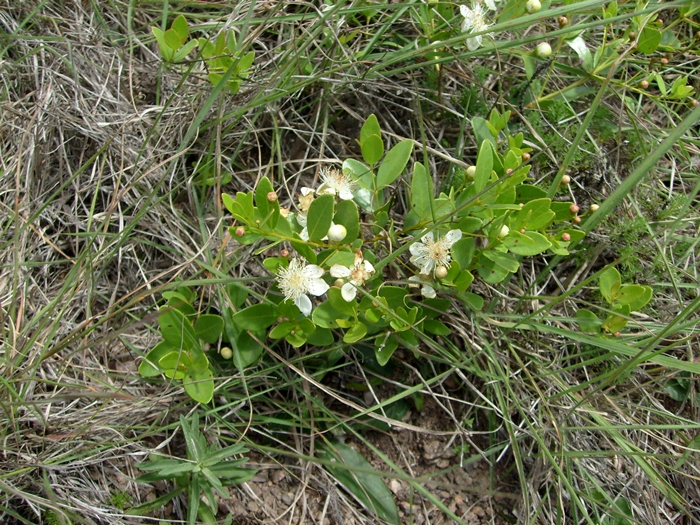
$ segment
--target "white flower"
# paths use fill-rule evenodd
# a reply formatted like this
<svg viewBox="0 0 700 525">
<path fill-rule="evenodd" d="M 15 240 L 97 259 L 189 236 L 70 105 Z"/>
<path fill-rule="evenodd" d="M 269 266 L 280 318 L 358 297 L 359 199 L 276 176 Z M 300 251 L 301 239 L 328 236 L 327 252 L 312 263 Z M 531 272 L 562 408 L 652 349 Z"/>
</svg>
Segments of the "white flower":
<svg viewBox="0 0 700 525">
<path fill-rule="evenodd" d="M 431 286 L 430 281 L 430 276 L 421 274 L 419 275 L 415 275 L 408 278 L 408 282 L 413 282 L 420 283 L 421 287 L 421 292 L 424 297 L 432 299 L 436 297 L 435 289 Z M 417 287 L 418 285 L 413 285 L 409 283 L 409 287 Z"/>
<path fill-rule="evenodd" d="M 477 2 L 472 9 L 464 5 L 460 5 L 460 12 L 464 19 L 462 26 L 462 32 L 477 33 L 485 31 L 490 25 L 485 21 L 484 16 L 483 8 L 481 4 Z M 478 35 L 467 39 L 467 46 L 470 51 L 474 51 L 480 47 L 482 42 L 482 35 Z M 487 6 L 495 8 L 492 0 L 487 0 Z"/>
<path fill-rule="evenodd" d="M 339 169 L 322 167 L 321 170 L 322 185 L 315 191 L 319 195 L 328 194 L 336 196 L 343 200 L 349 200 L 353 199 L 352 191 L 355 185 L 354 181 L 347 176 Z"/>
<path fill-rule="evenodd" d="M 293 302 L 306 317 L 310 314 L 312 307 L 311 301 L 307 294 L 311 294 L 315 296 L 320 296 L 329 289 L 329 285 L 324 281 L 321 278 L 325 272 L 322 268 L 316 265 L 306 265 L 299 259 L 292 259 L 287 267 L 281 267 L 278 272 L 277 279 L 279 287 L 285 296 L 285 300 L 292 300 Z"/>
<path fill-rule="evenodd" d="M 484 3 L 489 10 L 495 11 L 496 9 L 495 1 L 501 1 L 499 0 L 484 0 Z"/>
<path fill-rule="evenodd" d="M 357 288 L 363 285 L 375 272 L 374 268 L 370 262 L 364 259 L 360 250 L 356 250 L 354 262 L 352 267 L 347 267 L 337 264 L 333 265 L 330 270 L 331 276 L 336 278 L 349 279 L 341 288 L 341 294 L 344 300 L 348 302 L 355 300 L 357 292 Z"/>
<path fill-rule="evenodd" d="M 313 189 L 306 187 L 301 187 L 301 195 L 299 198 L 299 211 L 295 218 L 300 226 L 305 227 L 307 223 L 307 216 L 310 206 L 314 199 L 313 193 Z"/>
<path fill-rule="evenodd" d="M 430 275 L 437 266 L 444 266 L 449 268 L 451 259 L 450 250 L 453 244 L 460 240 L 462 236 L 462 232 L 458 228 L 450 231 L 443 237 L 435 240 L 432 232 L 427 233 L 419 242 L 415 242 L 409 248 L 412 255 L 410 262 L 420 268 L 420 273 L 426 275 Z"/>
</svg>

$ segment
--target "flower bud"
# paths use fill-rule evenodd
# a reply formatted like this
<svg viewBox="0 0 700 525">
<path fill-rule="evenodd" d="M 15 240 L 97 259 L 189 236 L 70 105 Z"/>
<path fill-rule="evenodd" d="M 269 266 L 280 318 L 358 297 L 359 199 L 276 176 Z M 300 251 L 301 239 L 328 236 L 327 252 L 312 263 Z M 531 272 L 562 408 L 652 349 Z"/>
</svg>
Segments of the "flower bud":
<svg viewBox="0 0 700 525">
<path fill-rule="evenodd" d="M 546 42 L 542 42 L 537 45 L 536 50 L 536 55 L 541 58 L 545 59 L 550 57 L 552 54 L 552 49 L 550 45 Z"/>
<path fill-rule="evenodd" d="M 469 166 L 466 171 L 466 177 L 470 179 L 474 179 L 476 171 L 476 166 Z"/>
<path fill-rule="evenodd" d="M 289 256 L 289 251 L 287 249 L 283 249 L 280 251 L 280 255 L 285 258 Z"/>
<path fill-rule="evenodd" d="M 664 57 L 660 59 L 660 63 L 663 65 L 667 65 L 669 62 L 668 58 Z"/>
<path fill-rule="evenodd" d="M 643 80 L 639 83 L 639 87 L 642 89 L 646 89 L 649 87 L 649 83 L 647 80 Z"/>
<path fill-rule="evenodd" d="M 562 241 L 567 242 L 568 242 L 572 239 L 571 238 L 570 234 L 565 232 L 565 233 L 562 234 Z"/>
<path fill-rule="evenodd" d="M 599 205 L 597 204 L 591 204 L 589 209 L 591 213 L 595 212 L 599 209 Z"/>
<path fill-rule="evenodd" d="M 269 192 L 267 195 L 267 200 L 270 202 L 275 202 L 279 199 L 278 198 L 277 194 L 273 191 L 274 192 Z"/>
<path fill-rule="evenodd" d="M 693 99 L 691 100 L 691 104 L 693 107 L 697 107 L 700 103 L 697 99 Z"/>
<path fill-rule="evenodd" d="M 532 14 L 537 12 L 541 10 L 541 4 L 539 0 L 528 0 L 526 4 L 526 9 L 528 13 Z"/>
<path fill-rule="evenodd" d="M 232 358 L 233 356 L 233 352 L 231 348 L 227 347 L 222 347 L 220 350 L 220 354 L 223 359 L 228 360 Z"/>
<path fill-rule="evenodd" d="M 498 233 L 498 238 L 502 239 L 508 235 L 510 231 L 509 227 L 505 225 L 503 225 L 500 230 L 499 235 Z"/>
<path fill-rule="evenodd" d="M 577 216 L 573 218 L 573 222 L 576 224 L 580 224 L 582 220 L 581 217 Z"/>
<path fill-rule="evenodd" d="M 565 175 L 562 176 L 561 180 L 561 184 L 563 185 L 567 185 L 571 182 L 571 178 L 570 176 L 565 174 Z"/>
<path fill-rule="evenodd" d="M 240 226 L 236 228 L 235 233 L 236 236 L 241 237 L 245 235 L 246 231 L 244 227 Z"/>
<path fill-rule="evenodd" d="M 530 153 L 528 152 L 523 152 L 522 155 L 522 161 L 525 162 L 529 161 L 531 157 Z"/>
<path fill-rule="evenodd" d="M 565 16 L 560 16 L 558 19 L 558 23 L 561 29 L 562 28 L 569 24 L 569 19 Z"/>
<path fill-rule="evenodd" d="M 578 205 L 574 204 L 573 204 L 569 207 L 570 213 L 575 214 L 579 213 L 580 209 Z"/>
<path fill-rule="evenodd" d="M 339 242 L 343 240 L 347 235 L 347 231 L 345 227 L 341 224 L 333 224 L 329 229 L 327 234 L 329 241 L 334 242 Z"/>
<path fill-rule="evenodd" d="M 435 271 L 435 277 L 439 279 L 445 278 L 448 272 L 448 271 L 445 265 L 438 265 Z"/>
<path fill-rule="evenodd" d="M 343 280 L 339 278 L 334 281 L 334 286 L 338 288 L 343 288 L 341 287 L 345 284 Z"/>
</svg>

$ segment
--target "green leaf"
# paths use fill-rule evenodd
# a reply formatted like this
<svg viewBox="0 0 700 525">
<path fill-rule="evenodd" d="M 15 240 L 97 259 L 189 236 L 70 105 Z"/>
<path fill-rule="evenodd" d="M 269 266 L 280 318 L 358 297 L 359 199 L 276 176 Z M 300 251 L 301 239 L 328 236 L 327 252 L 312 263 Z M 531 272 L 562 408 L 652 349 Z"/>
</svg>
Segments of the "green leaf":
<svg viewBox="0 0 700 525">
<path fill-rule="evenodd" d="M 477 144 L 483 144 L 484 141 L 489 141 L 494 147 L 498 146 L 496 140 L 491 133 L 489 129 L 487 121 L 481 117 L 474 117 L 471 121 L 472 126 L 476 138 Z"/>
<path fill-rule="evenodd" d="M 582 308 L 576 312 L 576 321 L 579 326 L 580 330 L 584 332 L 591 332 L 600 333 L 600 321 L 598 317 L 592 311 Z"/>
<path fill-rule="evenodd" d="M 280 339 L 285 337 L 295 328 L 296 324 L 290 321 L 284 321 L 276 326 L 270 331 L 268 335 L 270 339 Z"/>
<path fill-rule="evenodd" d="M 178 349 L 175 348 L 170 344 L 165 341 L 162 341 L 149 351 L 145 358 L 145 360 L 140 363 L 139 370 L 139 374 L 143 377 L 153 377 L 161 375 L 162 371 L 159 366 L 159 361 L 166 355 L 170 353 L 177 352 Z"/>
<path fill-rule="evenodd" d="M 651 300 L 652 294 L 652 287 L 633 284 L 626 285 L 621 286 L 617 298 L 617 302 L 622 305 L 628 305 L 631 311 L 639 311 Z"/>
<path fill-rule="evenodd" d="M 347 231 L 345 238 L 340 243 L 347 244 L 351 243 L 358 238 L 360 232 L 359 213 L 357 206 L 352 200 L 341 200 L 336 206 L 336 211 L 333 221 L 334 223 L 343 225 Z"/>
<path fill-rule="evenodd" d="M 211 344 L 216 343 L 219 339 L 223 331 L 224 325 L 224 321 L 221 316 L 212 314 L 202 314 L 197 320 L 194 327 L 196 335 L 199 339 Z"/>
<path fill-rule="evenodd" d="M 333 332 L 329 329 L 321 327 L 317 327 L 312 333 L 308 335 L 307 339 L 307 343 L 314 346 L 327 346 L 333 344 L 335 340 L 333 334 Z"/>
<path fill-rule="evenodd" d="M 523 228 L 530 230 L 540 230 L 545 228 L 555 219 L 555 213 L 550 210 L 551 203 L 551 199 L 547 198 L 537 198 L 526 203 L 514 217 L 510 226 L 512 230 L 519 230 Z"/>
<path fill-rule="evenodd" d="M 165 43 L 170 47 L 173 53 L 182 47 L 182 42 L 177 32 L 173 29 L 169 29 L 165 32 L 164 37 Z"/>
<path fill-rule="evenodd" d="M 198 339 L 191 323 L 179 310 L 168 307 L 160 307 L 158 319 L 160 330 L 164 340 L 177 350 L 201 350 Z"/>
<path fill-rule="evenodd" d="M 543 234 L 531 231 L 528 231 L 524 234 L 512 229 L 509 234 L 503 239 L 503 244 L 513 253 L 518 255 L 527 256 L 536 255 L 545 251 L 552 245 Z"/>
<path fill-rule="evenodd" d="M 462 293 L 466 291 L 474 280 L 474 276 L 470 271 L 466 270 L 462 270 L 454 280 L 453 282 L 458 292 Z"/>
<path fill-rule="evenodd" d="M 379 123 L 377 118 L 375 114 L 371 114 L 366 120 L 363 125 L 360 132 L 360 144 L 363 144 L 369 137 L 374 136 L 381 136 L 381 131 Z"/>
<path fill-rule="evenodd" d="M 392 333 L 387 331 L 385 335 L 380 335 L 375 341 L 375 358 L 380 366 L 385 366 L 389 361 L 391 357 L 399 345 L 399 340 L 395 334 L 390 334 Z"/>
<path fill-rule="evenodd" d="M 474 182 L 477 193 L 482 191 L 487 185 L 491 177 L 493 169 L 493 148 L 490 141 L 482 141 L 477 158 L 476 170 Z"/>
<path fill-rule="evenodd" d="M 434 197 L 433 186 L 432 181 L 425 168 L 420 162 L 414 163 L 413 175 L 411 185 L 411 208 L 415 213 L 419 222 L 426 220 L 432 219 L 432 204 Z"/>
<path fill-rule="evenodd" d="M 384 153 L 384 145 L 380 136 L 376 135 L 373 135 L 368 137 L 362 142 L 361 147 L 362 154 L 364 161 L 368 163 L 371 166 L 375 164 L 380 160 Z"/>
<path fill-rule="evenodd" d="M 277 311 L 275 306 L 270 304 L 257 304 L 241 310 L 233 315 L 232 319 L 239 329 L 255 331 L 264 330 L 276 322 L 277 322 Z"/>
<path fill-rule="evenodd" d="M 405 168 L 409 160 L 413 147 L 413 141 L 407 139 L 398 143 L 388 151 L 378 170 L 376 183 L 378 188 L 390 185 L 399 177 Z"/>
<path fill-rule="evenodd" d="M 140 516 L 157 511 L 164 507 L 167 503 L 185 491 L 186 487 L 180 487 L 153 500 L 129 509 L 125 512 L 128 516 Z"/>
<path fill-rule="evenodd" d="M 309 208 L 307 218 L 307 227 L 310 240 L 319 241 L 326 236 L 331 225 L 333 217 L 335 199 L 332 195 L 326 194 L 320 196 L 313 201 Z"/>
<path fill-rule="evenodd" d="M 274 230 L 280 215 L 279 208 L 279 204 L 276 200 L 272 202 L 269 199 L 269 195 L 275 191 L 270 181 L 267 177 L 263 177 L 258 183 L 255 190 L 255 202 L 261 217 L 261 222 L 260 227 L 266 226 L 266 229 Z"/>
<path fill-rule="evenodd" d="M 313 310 L 312 317 L 313 322 L 318 326 L 329 329 L 337 329 L 339 326 L 336 320 L 345 318 L 347 317 L 333 308 L 329 301 L 325 301 Z"/>
<path fill-rule="evenodd" d="M 173 57 L 173 62 L 180 62 L 191 52 L 198 46 L 198 40 L 192 40 L 188 42 L 175 53 Z M 208 183 L 208 185 L 212 186 L 216 183 L 215 179 L 212 183 Z"/>
<path fill-rule="evenodd" d="M 236 338 L 236 345 L 234 351 L 234 362 L 239 369 L 244 369 L 253 364 L 256 363 L 261 356 L 264 348 L 254 337 L 250 335 L 248 331 L 244 331 Z M 255 336 L 259 339 L 264 339 L 264 335 L 258 334 Z"/>
<path fill-rule="evenodd" d="M 480 296 L 471 292 L 466 292 L 458 296 L 468 308 L 478 311 L 483 310 L 484 301 L 483 297 Z"/>
<path fill-rule="evenodd" d="M 335 441 L 330 444 L 320 447 L 319 453 L 323 459 L 334 461 L 339 466 L 324 465 L 327 470 L 353 495 L 372 512 L 380 518 L 393 525 L 399 525 L 399 516 L 392 494 L 378 475 L 370 473 L 374 470 L 360 453 L 343 443 Z M 343 467 L 343 465 L 355 469 L 351 470 Z"/>
<path fill-rule="evenodd" d="M 471 237 L 463 238 L 456 242 L 452 247 L 452 255 L 454 259 L 459 265 L 460 268 L 464 269 L 469 267 L 473 260 L 475 249 L 475 238 Z"/>
<path fill-rule="evenodd" d="M 426 320 L 423 324 L 424 330 L 431 334 L 442 336 L 449 335 L 451 332 L 449 328 L 443 323 L 439 321 L 435 320 Z"/>
<path fill-rule="evenodd" d="M 617 298 L 618 293 L 621 286 L 621 278 L 619 272 L 614 267 L 610 267 L 601 274 L 599 278 L 599 285 L 601 293 L 607 302 L 612 305 Z"/>
<path fill-rule="evenodd" d="M 179 38 L 182 44 L 186 41 L 189 35 L 188 25 L 186 20 L 183 15 L 179 15 L 172 23 L 171 28 L 175 31 Z"/>
<path fill-rule="evenodd" d="M 646 54 L 650 54 L 655 52 L 661 42 L 662 36 L 661 32 L 656 29 L 649 27 L 645 27 L 640 34 L 637 46 L 637 51 Z"/>
<path fill-rule="evenodd" d="M 334 286 L 328 289 L 328 297 L 331 304 L 336 311 L 340 313 L 349 317 L 354 316 L 355 310 L 355 301 L 349 302 L 345 301 L 342 297 L 341 289 Z"/>
<path fill-rule="evenodd" d="M 152 31 L 156 39 L 161 55 L 166 62 L 172 62 L 174 54 L 174 50 L 168 45 L 165 39 L 165 33 L 160 29 L 156 27 L 151 27 Z"/>
<path fill-rule="evenodd" d="M 358 321 L 344 335 L 343 340 L 346 344 L 351 344 L 361 340 L 367 333 L 367 326 L 361 322 Z"/>
</svg>

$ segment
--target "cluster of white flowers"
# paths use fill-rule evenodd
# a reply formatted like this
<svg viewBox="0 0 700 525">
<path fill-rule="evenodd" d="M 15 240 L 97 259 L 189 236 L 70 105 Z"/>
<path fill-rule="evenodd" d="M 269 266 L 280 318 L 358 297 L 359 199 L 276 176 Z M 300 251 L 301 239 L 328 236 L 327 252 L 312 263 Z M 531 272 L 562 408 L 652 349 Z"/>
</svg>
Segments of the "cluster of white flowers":
<svg viewBox="0 0 700 525">
<path fill-rule="evenodd" d="M 327 292 L 330 286 L 321 278 L 325 272 L 322 268 L 316 265 L 306 264 L 299 259 L 292 259 L 287 267 L 280 268 L 277 277 L 278 284 L 280 289 L 284 295 L 286 300 L 291 300 L 305 316 L 309 315 L 312 309 L 312 304 L 308 294 L 319 296 Z"/>
</svg>

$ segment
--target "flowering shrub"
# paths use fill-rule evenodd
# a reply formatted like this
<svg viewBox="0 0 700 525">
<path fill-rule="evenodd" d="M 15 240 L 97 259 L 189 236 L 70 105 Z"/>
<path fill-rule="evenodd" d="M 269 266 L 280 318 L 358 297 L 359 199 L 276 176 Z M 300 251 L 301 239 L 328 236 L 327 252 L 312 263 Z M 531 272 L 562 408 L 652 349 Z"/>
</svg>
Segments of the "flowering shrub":
<svg viewBox="0 0 700 525">
<path fill-rule="evenodd" d="M 302 188 L 292 209 L 281 208 L 277 192 L 268 178 L 262 178 L 252 192 L 221 196 L 234 221 L 229 233 L 241 244 L 263 243 L 257 253 L 278 252 L 262 261 L 270 273 L 270 291 L 243 308 L 248 294 L 233 286 L 228 291 L 235 309 L 225 308 L 221 316 L 196 314 L 187 291 L 168 294 L 169 304 L 161 310 L 160 325 L 165 341 L 151 351 L 142 365 L 141 374 L 148 376 L 161 372 L 184 383 L 190 396 L 206 403 L 213 394 L 213 378 L 204 346 L 222 339 L 232 346 L 220 350 L 218 359 L 232 357 L 241 369 L 259 360 L 267 340 L 284 340 L 295 348 L 303 345 L 328 346 L 340 339 L 345 345 L 362 341 L 373 345 L 378 364 L 385 365 L 399 346 L 417 351 L 421 338 L 450 334 L 450 328 L 439 319 L 454 304 L 467 309 L 482 309 L 483 297 L 469 290 L 476 277 L 489 284 L 499 283 L 518 270 L 521 256 L 532 256 L 546 252 L 567 256 L 567 247 L 584 236 L 577 226 L 579 208 L 570 202 L 552 201 L 543 190 L 529 183 L 523 134 L 511 136 L 506 129 L 510 114 L 493 111 L 488 121 L 476 117 L 472 122 L 476 135 L 482 138 L 475 165 L 459 174 L 458 181 L 435 195 L 433 178 L 419 161 L 413 164 L 405 195 L 408 206 L 401 214 L 388 192 L 407 168 L 413 149 L 413 141 L 401 140 L 384 154 L 384 143 L 376 116 L 371 115 L 362 127 L 360 138 L 362 161 L 347 158 L 340 169 L 322 165 L 318 188 Z"/>
</svg>

